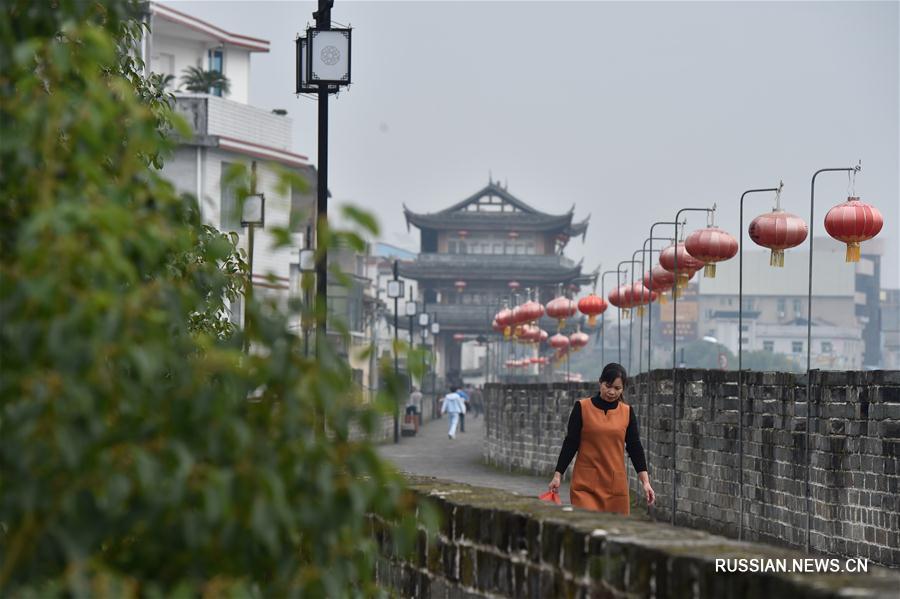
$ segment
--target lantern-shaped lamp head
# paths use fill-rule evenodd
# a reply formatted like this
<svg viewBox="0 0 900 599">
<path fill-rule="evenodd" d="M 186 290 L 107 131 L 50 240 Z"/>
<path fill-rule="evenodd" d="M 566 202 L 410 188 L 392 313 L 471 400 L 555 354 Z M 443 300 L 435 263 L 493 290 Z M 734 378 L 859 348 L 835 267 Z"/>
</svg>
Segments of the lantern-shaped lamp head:
<svg viewBox="0 0 900 599">
<path fill-rule="evenodd" d="M 808 236 L 808 226 L 802 218 L 776 207 L 770 212 L 757 217 L 749 224 L 748 233 L 752 241 L 758 245 L 771 249 L 770 266 L 783 267 L 784 263 L 784 250 L 800 245 Z"/>
<path fill-rule="evenodd" d="M 688 254 L 699 261 L 704 263 L 704 276 L 711 278 L 715 278 L 716 263 L 734 257 L 738 251 L 738 241 L 731 235 L 715 226 L 710 226 L 691 233 L 685 241 L 684 246 Z"/>
<path fill-rule="evenodd" d="M 876 207 L 860 201 L 859 197 L 848 197 L 847 201 L 830 209 L 825 218 L 825 228 L 829 235 L 835 239 L 846 243 L 846 248 L 845 262 L 858 262 L 861 254 L 860 242 L 874 238 L 881 230 L 883 226 L 883 217 Z"/>
</svg>

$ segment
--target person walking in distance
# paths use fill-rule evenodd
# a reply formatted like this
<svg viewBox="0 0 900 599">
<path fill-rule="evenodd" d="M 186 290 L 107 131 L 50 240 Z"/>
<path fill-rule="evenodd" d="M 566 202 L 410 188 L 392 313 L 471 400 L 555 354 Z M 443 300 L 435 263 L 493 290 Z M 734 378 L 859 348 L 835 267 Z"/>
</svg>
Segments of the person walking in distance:
<svg viewBox="0 0 900 599">
<path fill-rule="evenodd" d="M 655 502 L 655 493 L 650 484 L 643 447 L 640 442 L 638 424 L 633 408 L 622 400 L 627 381 L 626 371 L 620 364 L 610 363 L 605 366 L 600 377 L 599 391 L 595 396 L 576 401 L 569 418 L 567 432 L 553 476 L 548 486 L 551 491 L 558 492 L 562 476 L 577 451 L 570 491 L 571 505 L 595 511 L 614 512 L 626 515 L 630 512 L 628 483 L 624 463 L 624 453 L 626 449 L 641 483 L 648 506 Z"/>
<path fill-rule="evenodd" d="M 459 421 L 460 415 L 465 413 L 465 403 L 462 398 L 458 393 L 458 388 L 452 385 L 448 394 L 444 396 L 441 409 L 441 413 L 449 414 L 449 423 L 448 436 L 451 440 L 455 438 L 457 426 Z"/>
<path fill-rule="evenodd" d="M 467 389 L 462 387 L 458 387 L 456 392 L 461 398 L 463 402 L 465 409 L 459 416 L 459 426 L 458 428 L 460 433 L 465 433 L 465 413 L 469 410 L 470 406 L 470 398 Z"/>
</svg>

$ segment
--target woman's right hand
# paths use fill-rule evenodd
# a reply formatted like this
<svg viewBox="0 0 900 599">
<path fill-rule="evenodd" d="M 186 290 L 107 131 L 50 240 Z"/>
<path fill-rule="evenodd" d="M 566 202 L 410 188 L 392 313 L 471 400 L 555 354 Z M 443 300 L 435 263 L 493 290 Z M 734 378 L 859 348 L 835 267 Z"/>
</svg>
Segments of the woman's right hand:
<svg viewBox="0 0 900 599">
<path fill-rule="evenodd" d="M 561 484 L 561 476 L 559 472 L 555 472 L 548 486 L 549 490 L 554 493 L 559 493 L 559 488 Z"/>
</svg>

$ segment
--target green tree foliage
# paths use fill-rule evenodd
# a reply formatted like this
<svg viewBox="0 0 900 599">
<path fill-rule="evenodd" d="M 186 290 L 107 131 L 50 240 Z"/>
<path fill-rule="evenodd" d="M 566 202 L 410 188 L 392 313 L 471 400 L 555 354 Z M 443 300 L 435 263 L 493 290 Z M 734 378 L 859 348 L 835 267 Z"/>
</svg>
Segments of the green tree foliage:
<svg viewBox="0 0 900 599">
<path fill-rule="evenodd" d="M 298 338 L 287 332 L 285 316 L 270 306 L 251 301 L 253 354 L 242 353 L 242 334 L 231 329 L 222 309 L 246 279 L 246 264 L 230 238 L 200 223 L 194 199 L 180 197 L 156 172 L 171 144 L 160 131 L 171 131 L 171 114 L 159 79 L 144 81 L 132 48 L 139 33 L 137 5 L 124 0 L 39 2 L 13 1 L 0 23 L 0 120 L 0 252 L 0 597 L 302 596 L 329 597 L 378 594 L 372 582 L 374 548 L 365 526 L 367 512 L 399 523 L 394 539 L 409 542 L 415 533 L 414 507 L 397 474 L 379 460 L 368 442 L 354 440 L 350 430 L 372 431 L 381 414 L 372 406 L 354 406 L 350 368 L 324 343 L 318 360 L 304 359 Z M 323 243 L 343 237 L 354 244 L 373 227 L 361 217 L 358 232 L 332 232 Z M 401 382 L 391 379 L 375 406 L 386 405 Z M 329 435 L 316 434 L 325 420 Z"/>
<path fill-rule="evenodd" d="M 742 368 L 757 371 L 798 372 L 803 372 L 806 370 L 784 354 L 760 350 L 755 351 L 744 352 L 742 359 Z"/>
<path fill-rule="evenodd" d="M 197 93 L 208 93 L 210 89 L 216 88 L 220 89 L 223 93 L 228 93 L 230 89 L 230 83 L 227 77 L 221 72 L 209 70 L 204 70 L 195 66 L 189 66 L 183 70 L 183 74 L 181 80 L 186 90 Z"/>
</svg>

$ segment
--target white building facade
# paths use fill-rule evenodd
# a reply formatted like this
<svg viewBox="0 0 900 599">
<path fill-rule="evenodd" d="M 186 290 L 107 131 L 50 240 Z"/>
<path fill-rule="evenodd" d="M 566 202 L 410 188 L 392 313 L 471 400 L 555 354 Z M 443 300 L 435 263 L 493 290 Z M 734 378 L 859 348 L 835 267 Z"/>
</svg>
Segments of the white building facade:
<svg viewBox="0 0 900 599">
<path fill-rule="evenodd" d="M 292 121 L 287 116 L 249 105 L 251 55 L 269 52 L 269 41 L 225 31 L 216 26 L 160 3 L 150 3 L 150 34 L 144 41 L 142 50 L 148 71 L 171 76 L 169 85 L 175 96 L 175 109 L 191 127 L 192 137 L 181 142 L 173 156 L 166 161 L 162 174 L 180 191 L 198 198 L 203 221 L 224 232 L 237 232 L 242 249 L 248 250 L 246 228 L 241 226 L 238 202 L 233 187 L 227 184 L 225 175 L 231 165 L 241 165 L 248 170 L 256 169 L 256 192 L 265 196 L 265 226 L 255 231 L 253 258 L 254 292 L 274 299 L 284 307 L 291 294 L 296 293 L 298 277 L 298 250 L 304 245 L 307 226 L 314 224 L 316 173 L 306 156 L 293 152 Z M 228 91 L 212 88 L 206 93 L 183 92 L 179 88 L 182 75 L 188 67 L 221 72 L 229 81 Z M 279 190 L 280 173 L 284 170 L 298 174 L 309 184 L 303 189 Z M 277 227 L 292 231 L 290 246 L 276 247 L 271 231 Z M 242 306 L 232 305 L 232 320 L 242 324 Z"/>
</svg>

